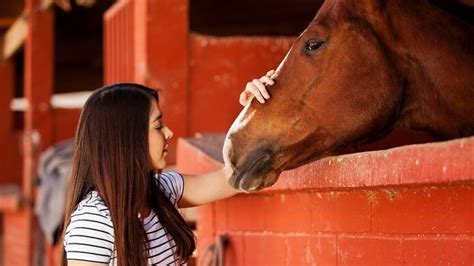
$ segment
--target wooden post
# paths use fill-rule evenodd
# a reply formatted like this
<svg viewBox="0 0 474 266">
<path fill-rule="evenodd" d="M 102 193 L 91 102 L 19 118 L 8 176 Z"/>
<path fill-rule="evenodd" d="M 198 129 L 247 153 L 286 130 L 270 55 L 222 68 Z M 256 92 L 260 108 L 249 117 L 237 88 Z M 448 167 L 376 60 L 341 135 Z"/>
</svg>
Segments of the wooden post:
<svg viewBox="0 0 474 266">
<path fill-rule="evenodd" d="M 41 0 L 26 0 L 26 11 L 28 15 L 28 21 L 29 31 L 26 39 L 25 46 L 24 93 L 26 99 L 28 103 L 28 107 L 24 114 L 25 126 L 24 130 L 25 134 L 24 167 L 23 192 L 25 197 L 31 200 L 34 198 L 34 193 L 33 178 L 36 174 L 36 164 L 34 159 L 38 154 L 40 145 L 45 148 L 52 144 L 52 113 L 50 102 L 53 92 L 54 70 L 54 15 L 52 9 L 42 10 L 38 10 Z"/>
<path fill-rule="evenodd" d="M 24 114 L 23 170 L 22 191 L 24 198 L 24 204 L 21 211 L 5 216 L 5 239 L 9 245 L 4 247 L 4 265 L 37 265 L 44 251 L 38 251 L 37 240 L 39 231 L 34 214 L 32 205 L 35 195 L 35 184 L 37 164 L 37 158 L 41 148 L 49 146 L 52 141 L 52 118 L 50 100 L 53 91 L 54 43 L 54 15 L 52 9 L 40 10 L 41 0 L 25 0 L 25 12 L 28 23 L 28 32 L 24 47 L 24 93 L 28 106 Z"/>
<path fill-rule="evenodd" d="M 12 179 L 14 176 L 13 171 L 18 171 L 18 169 L 12 169 L 13 162 L 11 160 L 12 149 L 16 147 L 13 142 L 12 128 L 13 126 L 13 114 L 10 108 L 10 103 L 13 97 L 14 85 L 14 75 L 13 64 L 10 60 L 2 61 L 0 59 L 0 79 L 2 83 L 0 95 L 0 147 L 2 147 L 2 151 L 0 154 L 0 168 L 3 169 L 0 175 L 0 182 L 3 184 L 16 182 Z"/>
<path fill-rule="evenodd" d="M 170 155 L 169 160 L 174 160 L 176 152 L 176 142 L 179 137 L 187 136 L 189 129 L 189 35 L 188 15 L 189 0 L 162 0 L 158 1 L 146 0 L 137 0 L 135 8 L 135 28 L 136 34 L 135 44 L 136 54 L 135 61 L 137 81 L 152 87 L 164 89 L 160 96 L 160 104 L 165 115 L 164 122 L 174 131 L 174 138 L 171 143 Z"/>
<path fill-rule="evenodd" d="M 160 105 L 165 115 L 165 123 L 174 131 L 174 138 L 170 144 L 170 155 L 167 163 L 174 163 L 177 138 L 189 135 L 189 105 L 190 101 L 189 84 L 189 60 L 190 56 L 188 14 L 189 0 L 162 0 L 158 1 L 146 0 L 126 0 L 118 2 L 107 11 L 104 18 L 105 25 L 104 30 L 105 34 L 104 41 L 105 82 L 108 83 L 131 80 L 155 88 L 163 89 L 160 94 Z M 133 69 L 129 70 L 132 64 Z"/>
</svg>

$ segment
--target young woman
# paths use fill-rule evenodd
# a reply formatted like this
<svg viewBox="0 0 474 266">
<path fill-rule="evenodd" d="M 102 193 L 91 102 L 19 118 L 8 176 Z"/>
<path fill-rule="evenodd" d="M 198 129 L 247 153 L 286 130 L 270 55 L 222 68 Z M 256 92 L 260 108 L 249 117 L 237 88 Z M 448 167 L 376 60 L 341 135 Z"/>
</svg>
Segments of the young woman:
<svg viewBox="0 0 474 266">
<path fill-rule="evenodd" d="M 196 176 L 184 175 L 174 172 L 163 173 L 162 169 L 166 166 L 165 158 L 167 154 L 168 142 L 174 134 L 164 123 L 156 91 L 137 84 L 124 83 L 108 86 L 97 90 L 89 97 L 82 111 L 76 134 L 71 180 L 69 186 L 65 220 L 64 239 L 63 265 L 129 265 L 136 266 L 154 264 L 166 265 L 184 264 L 195 248 L 195 243 L 193 234 L 176 208 L 196 206 L 232 196 L 238 192 L 228 185 L 226 176 L 232 173 L 227 169 Z M 274 81 L 269 78 L 274 72 L 270 72 L 265 76 L 248 83 L 239 100 L 243 104 L 253 97 L 262 103 L 270 97 L 264 85 L 272 85 Z"/>
</svg>

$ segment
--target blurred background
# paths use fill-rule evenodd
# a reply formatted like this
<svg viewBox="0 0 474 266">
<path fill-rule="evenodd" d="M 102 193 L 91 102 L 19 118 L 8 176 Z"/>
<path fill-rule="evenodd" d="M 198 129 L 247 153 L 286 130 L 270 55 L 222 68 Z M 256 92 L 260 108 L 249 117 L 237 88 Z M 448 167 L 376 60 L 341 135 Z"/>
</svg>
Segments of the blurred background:
<svg viewBox="0 0 474 266">
<path fill-rule="evenodd" d="M 129 0 L 0 0 L 0 9 L 0 169 L 0 265 L 56 265 L 57 247 L 57 223 L 53 211 L 63 195 L 52 188 L 64 186 L 69 153 L 67 148 L 74 135 L 81 108 L 91 91 L 104 85 L 117 82 L 135 82 L 159 89 L 165 123 L 176 133 L 169 152 L 170 170 L 175 168 L 178 139 L 198 136 L 202 133 L 225 133 L 240 110 L 238 97 L 247 81 L 265 74 L 267 70 L 276 68 L 296 38 L 313 18 L 323 1 L 319 0 Z M 434 2 L 472 23 L 472 4 L 438 0 Z M 184 213 L 191 225 L 195 226 L 197 216 L 192 209 Z M 394 139 L 389 146 L 397 146 L 408 141 Z M 39 218 L 35 213 L 35 208 L 44 216 Z M 411 139 L 410 144 L 421 140 Z"/>
</svg>

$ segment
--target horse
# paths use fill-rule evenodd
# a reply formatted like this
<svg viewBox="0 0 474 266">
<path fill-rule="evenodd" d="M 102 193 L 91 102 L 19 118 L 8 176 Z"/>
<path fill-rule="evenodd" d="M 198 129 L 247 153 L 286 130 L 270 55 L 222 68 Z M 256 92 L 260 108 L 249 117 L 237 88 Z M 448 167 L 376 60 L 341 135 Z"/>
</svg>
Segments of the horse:
<svg viewBox="0 0 474 266">
<path fill-rule="evenodd" d="M 437 140 L 443 140 L 471 136 L 474 130 L 474 27 L 424 0 L 326 0 L 310 24 L 296 40 L 272 77 L 275 81 L 274 85 L 268 88 L 272 98 L 263 105 L 253 100 L 247 104 L 228 130 L 223 147 L 224 164 L 234 172 L 228 180 L 230 186 L 245 192 L 253 192 L 274 184 L 281 172 L 332 155 L 339 150 L 363 143 L 369 143 L 384 137 L 396 127 L 425 132 Z"/>
</svg>

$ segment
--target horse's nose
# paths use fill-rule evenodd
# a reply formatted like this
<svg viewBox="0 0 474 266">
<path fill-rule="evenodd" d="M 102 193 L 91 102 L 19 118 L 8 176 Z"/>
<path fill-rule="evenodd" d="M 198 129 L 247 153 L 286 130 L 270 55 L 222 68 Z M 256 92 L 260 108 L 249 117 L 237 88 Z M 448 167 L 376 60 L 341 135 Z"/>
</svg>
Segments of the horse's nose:
<svg viewBox="0 0 474 266">
<path fill-rule="evenodd" d="M 241 163 L 239 161 L 235 166 L 235 170 L 232 176 L 229 181 L 230 185 L 241 190 L 246 191 L 255 191 L 260 189 L 267 185 L 266 179 L 267 175 L 272 172 L 272 167 L 274 160 L 274 152 L 271 146 L 263 146 L 265 147 L 260 147 L 244 155 L 244 158 L 242 158 Z"/>
</svg>

